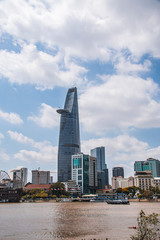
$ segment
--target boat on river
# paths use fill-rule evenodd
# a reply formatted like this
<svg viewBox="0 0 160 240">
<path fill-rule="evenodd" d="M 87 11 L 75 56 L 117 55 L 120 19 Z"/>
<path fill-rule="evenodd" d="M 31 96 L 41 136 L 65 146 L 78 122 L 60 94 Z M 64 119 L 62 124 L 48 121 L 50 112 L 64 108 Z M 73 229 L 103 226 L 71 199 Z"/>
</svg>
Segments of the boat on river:
<svg viewBox="0 0 160 240">
<path fill-rule="evenodd" d="M 105 202 L 106 200 L 106 198 L 101 196 L 97 196 L 93 197 L 91 200 L 90 198 L 90 202 Z"/>
<path fill-rule="evenodd" d="M 111 200 L 107 200 L 106 202 L 109 204 L 127 204 L 131 203 L 127 200 L 129 199 L 115 199 Z"/>
</svg>

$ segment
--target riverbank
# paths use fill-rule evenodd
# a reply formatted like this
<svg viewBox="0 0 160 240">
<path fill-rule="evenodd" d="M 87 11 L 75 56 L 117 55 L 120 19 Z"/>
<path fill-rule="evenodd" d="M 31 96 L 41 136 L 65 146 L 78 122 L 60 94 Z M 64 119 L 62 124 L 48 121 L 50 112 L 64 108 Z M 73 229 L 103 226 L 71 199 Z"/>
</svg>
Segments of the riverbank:
<svg viewBox="0 0 160 240">
<path fill-rule="evenodd" d="M 63 198 L 61 199 L 59 198 L 55 199 L 43 199 L 31 200 L 33 199 L 22 201 L 22 200 L 19 202 L 23 203 L 21 202 L 26 203 L 43 203 L 48 202 L 46 203 L 50 202 L 48 203 L 63 202 L 74 202 L 76 201 L 72 201 L 72 199 L 68 198 L 70 199 L 66 198 L 67 199 Z M 150 203 L 149 202 L 153 203 L 156 202 L 160 202 L 160 199 L 149 199 L 151 200 L 147 199 L 128 199 L 129 202 L 139 202 L 143 203 L 146 202 Z M 82 202 L 84 201 L 77 200 L 76 202 Z"/>
</svg>

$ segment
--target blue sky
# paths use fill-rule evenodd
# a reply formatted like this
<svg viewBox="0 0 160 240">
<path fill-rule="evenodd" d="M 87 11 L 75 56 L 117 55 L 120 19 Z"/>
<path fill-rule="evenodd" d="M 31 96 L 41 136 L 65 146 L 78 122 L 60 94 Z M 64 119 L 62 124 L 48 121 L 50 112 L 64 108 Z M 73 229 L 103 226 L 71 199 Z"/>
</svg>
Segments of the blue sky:
<svg viewBox="0 0 160 240">
<path fill-rule="evenodd" d="M 0 0 L 0 7 L 0 134 L 0 169 L 8 172 L 12 169 L 23 166 L 29 168 L 29 174 L 32 169 L 51 170 L 56 181 L 57 161 L 57 150 L 59 134 L 59 116 L 56 112 L 56 108 L 63 107 L 68 88 L 76 86 L 78 90 L 80 123 L 81 146 L 83 153 L 89 153 L 90 149 L 100 146 L 106 146 L 106 162 L 110 170 L 115 166 L 123 166 L 127 177 L 133 175 L 133 165 L 135 160 L 145 160 L 150 157 L 160 159 L 160 47 L 159 43 L 160 35 L 160 0 L 137 0 L 133 1 L 125 0 L 84 0 L 80 2 L 72 0 L 65 1 L 45 0 L 20 0 Z"/>
</svg>

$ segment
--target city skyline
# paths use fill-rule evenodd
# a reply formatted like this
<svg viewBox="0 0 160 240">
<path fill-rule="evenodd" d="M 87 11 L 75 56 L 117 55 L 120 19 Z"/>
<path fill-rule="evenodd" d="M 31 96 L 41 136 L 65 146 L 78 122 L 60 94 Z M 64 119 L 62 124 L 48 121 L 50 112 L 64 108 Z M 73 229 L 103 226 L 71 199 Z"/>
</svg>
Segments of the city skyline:
<svg viewBox="0 0 160 240">
<path fill-rule="evenodd" d="M 106 163 L 111 175 L 111 169 L 116 166 L 124 167 L 126 177 L 133 176 L 134 166 L 134 161 L 144 161 L 149 158 L 160 159 L 160 49 L 159 42 L 160 36 L 159 17 L 160 7 L 160 1 L 156 0 L 114 1 L 107 0 L 93 1 L 88 0 L 77 2 L 70 0 L 57 2 L 49 0 L 43 1 L 28 1 L 22 0 L 20 4 L 16 1 L 5 0 L 0 2 L 0 61 L 0 158 L 1 170 L 9 171 L 19 167 L 27 167 L 31 177 L 31 171 L 37 169 L 53 171 L 54 181 L 57 177 L 57 164 L 59 129 L 60 116 L 56 113 L 56 109 L 63 106 L 68 88 L 77 87 L 78 91 L 81 145 L 81 151 L 88 155 L 91 149 L 101 146 L 105 146 Z"/>
</svg>

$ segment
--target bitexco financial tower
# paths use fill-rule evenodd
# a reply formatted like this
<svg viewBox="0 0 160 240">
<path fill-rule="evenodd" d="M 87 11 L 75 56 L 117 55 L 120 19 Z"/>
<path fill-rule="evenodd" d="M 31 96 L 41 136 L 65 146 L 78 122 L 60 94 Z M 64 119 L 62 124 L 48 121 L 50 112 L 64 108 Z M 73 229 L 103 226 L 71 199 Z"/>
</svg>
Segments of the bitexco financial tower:
<svg viewBox="0 0 160 240">
<path fill-rule="evenodd" d="M 67 93 L 66 99 L 65 102 L 64 109 L 58 109 L 57 111 L 60 115 L 61 113 L 60 128 L 59 139 L 58 158 L 58 182 L 65 182 L 71 179 L 71 156 L 80 152 L 80 143 L 79 122 L 78 104 L 77 95 L 77 88 L 70 88 Z"/>
</svg>

